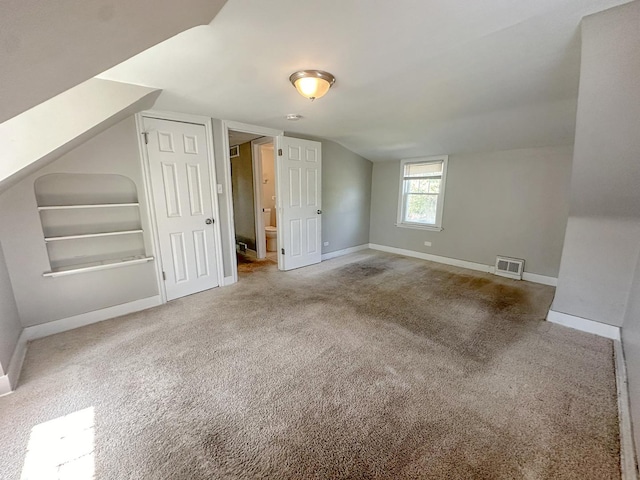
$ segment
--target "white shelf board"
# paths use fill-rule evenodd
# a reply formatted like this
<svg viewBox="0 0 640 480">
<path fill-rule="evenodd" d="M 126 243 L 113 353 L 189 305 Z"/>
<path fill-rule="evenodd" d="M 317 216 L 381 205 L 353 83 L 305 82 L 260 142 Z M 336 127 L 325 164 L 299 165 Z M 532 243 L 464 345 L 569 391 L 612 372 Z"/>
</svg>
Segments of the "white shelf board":
<svg viewBox="0 0 640 480">
<path fill-rule="evenodd" d="M 136 234 L 144 232 L 141 228 L 136 230 L 117 231 L 111 232 L 107 232 L 86 234 L 70 235 L 66 236 L 46 237 L 44 239 L 46 242 L 77 239 L 92 238 L 121 235 Z"/>
<path fill-rule="evenodd" d="M 52 271 L 43 273 L 43 277 L 55 277 L 76 274 L 121 267 L 145 263 L 154 260 L 154 257 L 140 257 L 138 258 L 115 259 L 89 263 L 85 264 L 72 265 L 53 269 Z"/>
<path fill-rule="evenodd" d="M 112 204 L 89 204 L 67 205 L 40 206 L 39 205 L 38 211 L 57 210 L 81 209 L 100 208 L 106 208 L 129 207 L 135 207 L 139 206 L 139 203 L 116 203 Z"/>
</svg>

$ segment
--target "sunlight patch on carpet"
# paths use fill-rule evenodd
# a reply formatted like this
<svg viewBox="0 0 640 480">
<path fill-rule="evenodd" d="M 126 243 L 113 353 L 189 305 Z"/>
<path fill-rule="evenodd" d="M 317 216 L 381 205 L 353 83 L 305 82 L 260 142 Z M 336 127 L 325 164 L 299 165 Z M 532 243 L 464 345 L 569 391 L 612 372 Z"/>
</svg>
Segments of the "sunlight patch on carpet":
<svg viewBox="0 0 640 480">
<path fill-rule="evenodd" d="M 20 480 L 92 480 L 95 474 L 94 449 L 94 408 L 90 407 L 37 425 L 31 431 L 25 460 Z"/>
</svg>

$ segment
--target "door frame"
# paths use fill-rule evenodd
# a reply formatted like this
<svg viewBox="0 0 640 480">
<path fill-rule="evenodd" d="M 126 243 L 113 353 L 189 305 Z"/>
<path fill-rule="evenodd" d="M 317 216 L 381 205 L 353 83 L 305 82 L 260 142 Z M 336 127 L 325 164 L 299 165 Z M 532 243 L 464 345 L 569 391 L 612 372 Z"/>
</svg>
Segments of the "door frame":
<svg viewBox="0 0 640 480">
<path fill-rule="evenodd" d="M 233 283 L 238 282 L 238 273 L 237 260 L 235 250 L 235 228 L 232 193 L 231 166 L 229 139 L 229 130 L 260 135 L 273 138 L 274 148 L 277 148 L 277 137 L 284 135 L 283 131 L 227 120 L 221 120 L 223 136 L 221 140 L 224 164 L 223 175 L 224 179 L 224 194 L 227 206 L 227 214 L 229 221 L 228 237 L 231 248 L 231 263 L 233 279 Z M 282 270 L 282 261 L 279 246 L 278 249 L 278 268 Z M 277 222 L 279 222 L 280 216 L 280 210 L 277 205 Z M 278 178 L 277 172 L 275 177 Z"/>
<path fill-rule="evenodd" d="M 151 180 L 148 152 L 143 139 L 144 125 L 144 117 L 199 125 L 204 125 L 207 148 L 207 155 L 209 167 L 209 175 L 214 223 L 215 256 L 217 267 L 218 287 L 223 286 L 224 268 L 222 249 L 220 222 L 219 203 L 216 187 L 217 183 L 216 179 L 215 162 L 213 143 L 213 131 L 211 118 L 197 115 L 153 110 L 146 110 L 135 115 L 135 119 L 142 170 L 145 200 L 148 206 L 148 213 L 152 231 L 150 236 L 154 258 L 159 259 L 155 264 L 157 283 L 162 303 L 167 303 L 166 287 L 162 274 L 162 261 L 155 204 Z"/>
<path fill-rule="evenodd" d="M 275 171 L 275 140 L 271 137 L 264 137 L 251 141 L 252 151 L 253 173 L 254 187 L 254 207 L 256 214 L 255 216 L 256 220 L 255 224 L 256 234 L 256 253 L 258 259 L 266 258 L 266 246 L 265 227 L 262 213 L 263 207 L 263 198 L 262 150 L 262 146 L 267 145 L 271 145 L 274 150 L 274 173 Z M 274 183 L 277 192 L 277 179 L 274 174 Z"/>
</svg>

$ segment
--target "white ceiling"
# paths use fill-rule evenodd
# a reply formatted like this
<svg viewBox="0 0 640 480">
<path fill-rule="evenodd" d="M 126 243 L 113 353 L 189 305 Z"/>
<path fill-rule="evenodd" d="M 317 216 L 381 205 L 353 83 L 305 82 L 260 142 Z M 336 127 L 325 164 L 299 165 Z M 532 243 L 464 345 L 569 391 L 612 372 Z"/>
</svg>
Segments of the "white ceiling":
<svg viewBox="0 0 640 480">
<path fill-rule="evenodd" d="M 579 21 L 584 16 L 626 2 L 622 0 L 397 0 L 393 2 L 373 2 L 369 0 L 316 0 L 310 2 L 295 0 L 229 0 L 209 26 L 193 28 L 103 73 L 102 78 L 146 85 L 164 89 L 154 108 L 200 114 L 332 139 L 373 161 L 432 154 L 498 150 L 573 143 L 580 57 Z M 327 96 L 312 103 L 298 95 L 287 79 L 293 71 L 308 68 L 324 69 L 334 74 L 338 80 Z M 305 118 L 295 123 L 283 119 L 287 113 L 299 113 Z"/>
<path fill-rule="evenodd" d="M 88 79 L 110 67 L 190 27 L 209 23 L 226 0 L 134 0 L 1 0 L 0 6 L 0 123 Z"/>
</svg>

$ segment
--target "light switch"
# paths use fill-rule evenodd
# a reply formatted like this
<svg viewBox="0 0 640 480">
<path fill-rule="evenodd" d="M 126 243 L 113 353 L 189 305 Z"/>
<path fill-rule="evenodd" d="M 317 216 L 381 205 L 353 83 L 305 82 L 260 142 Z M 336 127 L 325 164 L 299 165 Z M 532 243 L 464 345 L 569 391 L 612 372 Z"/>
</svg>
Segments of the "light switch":
<svg viewBox="0 0 640 480">
<path fill-rule="evenodd" d="M 223 193 L 223 189 L 222 184 L 217 184 L 217 192 L 218 194 L 222 194 Z"/>
</svg>

